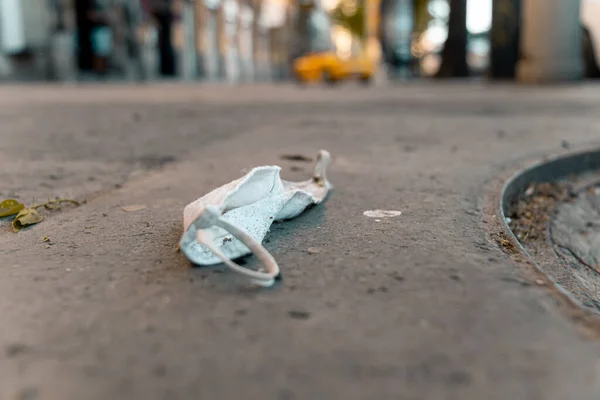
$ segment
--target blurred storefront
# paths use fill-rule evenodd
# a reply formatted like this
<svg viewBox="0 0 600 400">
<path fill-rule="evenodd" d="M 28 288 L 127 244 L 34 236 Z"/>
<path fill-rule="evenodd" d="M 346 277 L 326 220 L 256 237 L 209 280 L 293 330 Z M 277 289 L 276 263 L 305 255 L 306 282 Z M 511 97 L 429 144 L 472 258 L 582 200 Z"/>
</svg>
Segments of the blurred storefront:
<svg viewBox="0 0 600 400">
<path fill-rule="evenodd" d="M 291 62 L 300 52 L 307 51 L 306 42 L 312 42 L 312 46 L 344 46 L 349 36 L 360 40 L 370 56 L 378 61 L 382 57 L 379 38 L 380 0 L 284 0 L 0 0 L 0 79 L 28 79 L 65 81 L 106 79 L 131 81 L 169 79 L 203 80 L 229 83 L 285 80 L 290 78 Z"/>
<path fill-rule="evenodd" d="M 284 80 L 290 77 L 289 63 L 291 46 L 290 48 L 291 37 L 294 33 L 291 28 L 291 20 L 293 13 L 293 4 L 287 0 L 268 0 L 263 6 L 263 10 L 261 24 L 263 30 L 265 31 L 268 42 L 267 53 L 268 55 L 267 64 L 270 68 L 270 79 L 275 80 Z"/>
<path fill-rule="evenodd" d="M 294 33 L 291 29 L 290 17 L 294 4 L 289 0 L 46 0 L 0 0 L 0 79 L 71 80 L 105 79 L 116 80 L 196 79 L 234 83 L 261 80 L 285 79 L 289 76 L 290 42 Z M 102 44 L 102 54 L 97 53 L 98 43 Z"/>
<path fill-rule="evenodd" d="M 334 52 L 343 58 L 354 44 L 360 43 L 360 47 L 376 64 L 380 63 L 382 56 L 380 37 L 380 0 L 323 0 L 319 2 L 308 0 L 300 2 L 294 17 L 296 21 L 294 29 L 297 38 L 292 47 L 292 53 L 294 57 L 307 53 L 324 52 Z"/>
<path fill-rule="evenodd" d="M 51 74 L 51 42 L 48 37 L 52 22 L 51 13 L 48 7 L 38 7 L 39 0 L 0 0 L 0 79 L 28 80 L 48 78 Z"/>
</svg>

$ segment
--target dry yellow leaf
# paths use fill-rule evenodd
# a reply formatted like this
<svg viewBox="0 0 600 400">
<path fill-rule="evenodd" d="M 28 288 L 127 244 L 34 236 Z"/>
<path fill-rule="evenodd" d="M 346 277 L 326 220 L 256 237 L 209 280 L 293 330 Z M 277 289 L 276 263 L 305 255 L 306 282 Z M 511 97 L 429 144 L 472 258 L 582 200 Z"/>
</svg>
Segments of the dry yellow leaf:
<svg viewBox="0 0 600 400">
<path fill-rule="evenodd" d="M 125 212 L 135 212 L 140 211 L 146 208 L 147 208 L 147 206 L 142 204 L 133 204 L 135 205 L 130 205 L 121 207 L 121 209 Z"/>
<path fill-rule="evenodd" d="M 31 208 L 25 208 L 20 211 L 12 222 L 13 229 L 16 233 L 27 226 L 39 223 L 43 219 L 36 210 Z"/>
<path fill-rule="evenodd" d="M 0 203 L 0 218 L 9 216 L 17 214 L 24 208 L 24 207 L 25 206 L 16 200 L 12 199 L 8 199 L 3 201 Z"/>
</svg>

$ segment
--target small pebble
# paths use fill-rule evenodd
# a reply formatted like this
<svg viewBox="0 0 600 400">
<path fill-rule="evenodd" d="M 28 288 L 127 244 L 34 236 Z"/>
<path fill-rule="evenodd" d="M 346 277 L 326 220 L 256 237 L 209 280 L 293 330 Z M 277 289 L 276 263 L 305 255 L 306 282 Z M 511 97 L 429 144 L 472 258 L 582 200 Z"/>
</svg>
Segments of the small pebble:
<svg viewBox="0 0 600 400">
<path fill-rule="evenodd" d="M 5 349 L 5 354 L 7 358 L 9 358 L 14 357 L 26 352 L 28 347 L 20 343 L 13 343 L 15 344 L 8 345 Z"/>
<path fill-rule="evenodd" d="M 309 247 L 307 250 L 308 253 L 311 254 L 317 254 L 321 252 L 322 252 L 322 248 L 316 247 Z"/>
<path fill-rule="evenodd" d="M 294 310 L 290 311 L 289 310 L 288 314 L 291 318 L 296 319 L 305 320 L 310 318 L 310 313 L 306 311 Z"/>
<path fill-rule="evenodd" d="M 527 196 L 529 196 L 533 195 L 534 191 L 534 187 L 532 186 L 531 186 L 525 191 L 525 195 Z"/>
</svg>

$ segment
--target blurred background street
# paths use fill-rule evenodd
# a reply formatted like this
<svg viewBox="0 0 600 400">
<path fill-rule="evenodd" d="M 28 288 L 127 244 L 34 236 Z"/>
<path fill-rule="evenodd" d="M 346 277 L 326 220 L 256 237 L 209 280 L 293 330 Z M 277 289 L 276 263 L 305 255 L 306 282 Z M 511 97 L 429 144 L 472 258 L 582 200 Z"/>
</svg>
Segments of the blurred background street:
<svg viewBox="0 0 600 400">
<path fill-rule="evenodd" d="M 193 80 L 231 83 L 300 80 L 337 80 L 354 74 L 366 81 L 437 76 L 445 77 L 484 76 L 494 79 L 517 78 L 517 63 L 522 60 L 523 80 L 591 76 L 598 76 L 598 56 L 600 44 L 600 7 L 596 0 L 573 1 L 553 0 L 549 6 L 544 1 L 498 0 L 263 0 L 0 0 L 0 79 L 11 81 L 120 81 Z M 540 63 L 556 65 L 551 72 L 546 65 L 540 73 Z M 537 71 L 541 78 L 531 77 L 531 70 Z"/>
</svg>

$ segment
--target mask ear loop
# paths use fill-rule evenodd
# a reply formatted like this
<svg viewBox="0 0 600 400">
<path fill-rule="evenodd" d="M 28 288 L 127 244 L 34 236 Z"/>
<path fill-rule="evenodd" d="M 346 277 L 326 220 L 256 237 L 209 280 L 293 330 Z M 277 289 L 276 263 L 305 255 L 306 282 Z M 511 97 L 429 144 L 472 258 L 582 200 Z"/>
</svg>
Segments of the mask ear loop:
<svg viewBox="0 0 600 400">
<path fill-rule="evenodd" d="M 329 165 L 331 157 L 329 152 L 325 150 L 320 150 L 317 155 L 317 158 L 315 163 L 313 177 L 313 181 L 324 186 L 330 186 L 326 176 L 326 172 Z"/>
<path fill-rule="evenodd" d="M 200 226 L 196 233 L 196 240 L 208 248 L 225 264 L 234 271 L 247 277 L 252 281 L 257 284 L 264 287 L 271 287 L 280 273 L 279 266 L 273 257 L 263 246 L 244 231 L 233 224 L 221 218 L 220 210 L 216 207 L 212 206 L 207 206 L 198 221 Z M 206 229 L 211 226 L 216 226 L 225 230 L 231 234 L 252 251 L 265 267 L 266 272 L 250 270 L 239 265 L 227 257 L 215 243 L 212 236 Z"/>
</svg>

